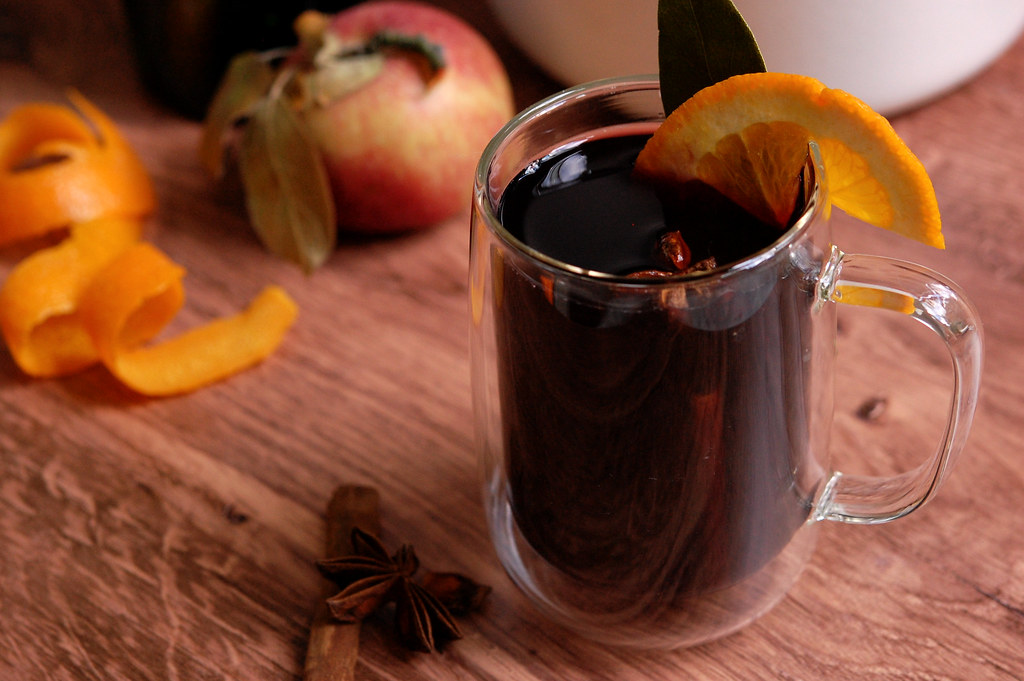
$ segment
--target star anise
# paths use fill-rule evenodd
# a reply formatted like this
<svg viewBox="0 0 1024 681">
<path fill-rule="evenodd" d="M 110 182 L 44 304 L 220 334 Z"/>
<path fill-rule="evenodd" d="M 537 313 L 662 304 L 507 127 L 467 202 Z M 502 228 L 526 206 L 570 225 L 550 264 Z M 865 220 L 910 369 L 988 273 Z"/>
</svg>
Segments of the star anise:
<svg viewBox="0 0 1024 681">
<path fill-rule="evenodd" d="M 391 556 L 378 538 L 357 528 L 352 528 L 353 555 L 322 560 L 316 563 L 322 574 L 343 589 L 326 601 L 335 619 L 347 622 L 360 621 L 386 604 L 395 603 L 395 629 L 399 640 L 410 649 L 431 652 L 462 635 L 451 612 L 463 614 L 479 606 L 490 590 L 466 577 L 453 573 L 427 573 L 421 583 L 413 579 L 420 565 L 412 545 L 403 545 Z"/>
</svg>

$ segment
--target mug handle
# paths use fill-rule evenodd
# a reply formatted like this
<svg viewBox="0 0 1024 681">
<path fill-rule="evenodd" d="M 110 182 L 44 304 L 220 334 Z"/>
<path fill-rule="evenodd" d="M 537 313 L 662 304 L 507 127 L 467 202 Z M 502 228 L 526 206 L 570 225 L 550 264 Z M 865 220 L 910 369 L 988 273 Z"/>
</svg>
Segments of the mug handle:
<svg viewBox="0 0 1024 681">
<path fill-rule="evenodd" d="M 933 496 L 964 447 L 977 404 L 982 365 L 983 347 L 981 324 L 975 307 L 956 284 L 934 271 L 912 263 L 880 256 L 846 254 L 835 246 L 818 282 L 818 304 L 834 302 L 875 307 L 902 312 L 931 329 L 942 339 L 951 357 L 954 377 L 953 396 L 944 434 L 934 455 L 915 469 L 893 476 L 846 475 L 835 471 L 826 485 L 816 509 L 816 519 L 867 524 L 883 523 L 902 517 L 919 507 Z"/>
</svg>

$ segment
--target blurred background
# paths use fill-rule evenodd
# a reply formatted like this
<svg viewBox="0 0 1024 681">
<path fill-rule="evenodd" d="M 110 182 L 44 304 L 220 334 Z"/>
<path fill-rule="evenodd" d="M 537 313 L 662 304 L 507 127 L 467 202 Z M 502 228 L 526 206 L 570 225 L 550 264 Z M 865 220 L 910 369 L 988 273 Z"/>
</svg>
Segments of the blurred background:
<svg viewBox="0 0 1024 681">
<path fill-rule="evenodd" d="M 136 57 L 140 79 L 149 93 L 186 117 L 200 118 L 230 56 L 247 49 L 265 49 L 293 44 L 292 19 L 307 8 L 336 13 L 356 0 L 46 0 L 4 0 L 0 5 L 0 60 L 24 61 L 49 80 L 95 91 L 109 85 L 113 61 L 128 51 Z M 755 32 L 770 70 L 804 73 L 857 96 L 888 116 L 911 109 L 964 83 L 1002 54 L 1024 30 L 1024 3 L 1020 0 L 751 0 L 733 0 Z M 472 9 L 444 0 L 426 0 L 460 15 L 482 30 L 501 56 L 520 70 L 534 68 L 526 79 L 511 71 L 512 84 L 543 82 L 517 88 L 517 102 L 523 106 L 564 86 L 603 77 L 654 72 L 657 68 L 657 0 L 479 0 Z M 526 53 L 532 64 L 506 58 L 512 52 Z M 88 54 L 80 54 L 80 45 L 89 45 Z"/>
</svg>

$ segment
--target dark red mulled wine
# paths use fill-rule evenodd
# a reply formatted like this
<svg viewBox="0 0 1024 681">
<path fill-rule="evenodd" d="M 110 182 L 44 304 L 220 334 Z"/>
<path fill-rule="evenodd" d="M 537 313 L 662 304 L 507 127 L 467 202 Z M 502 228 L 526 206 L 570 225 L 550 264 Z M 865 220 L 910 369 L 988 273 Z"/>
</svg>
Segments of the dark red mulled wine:
<svg viewBox="0 0 1024 681">
<path fill-rule="evenodd" d="M 810 501 L 798 482 L 808 460 L 808 361 L 813 289 L 784 257 L 776 257 L 753 286 L 702 298 L 700 286 L 679 293 L 669 279 L 624 281 L 620 286 L 587 287 L 586 277 L 509 258 L 497 268 L 496 338 L 509 500 L 519 530 L 534 551 L 579 584 L 581 608 L 660 608 L 737 583 L 777 555 L 808 516 Z M 584 269 L 620 275 L 668 267 L 658 244 L 665 233 L 679 231 L 694 263 L 713 259 L 720 268 L 768 247 L 781 236 L 705 186 L 689 188 L 684 199 L 667 201 L 632 175 L 632 164 L 647 137 L 629 136 L 591 140 L 541 160 L 519 175 L 505 190 L 499 212 L 503 227 L 525 244 L 549 257 Z"/>
<path fill-rule="evenodd" d="M 760 222 L 707 185 L 695 183 L 668 196 L 660 195 L 653 187 L 633 178 L 633 163 L 648 138 L 647 134 L 593 139 L 550 156 L 520 174 L 504 193 L 498 215 L 505 229 L 528 246 L 555 259 L 588 270 L 620 275 L 665 267 L 657 247 L 660 236 L 677 230 L 691 251 L 693 264 L 713 258 L 719 266 L 734 262 L 771 245 L 781 235 L 778 229 Z"/>
</svg>

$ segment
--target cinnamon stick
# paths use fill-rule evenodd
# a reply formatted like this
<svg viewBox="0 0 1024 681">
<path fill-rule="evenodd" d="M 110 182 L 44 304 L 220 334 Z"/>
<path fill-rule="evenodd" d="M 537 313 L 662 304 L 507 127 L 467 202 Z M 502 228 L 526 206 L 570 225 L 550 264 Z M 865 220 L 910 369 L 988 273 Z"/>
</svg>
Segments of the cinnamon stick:
<svg viewBox="0 0 1024 681">
<path fill-rule="evenodd" d="M 340 623 L 331 616 L 325 600 L 334 592 L 325 592 L 325 598 L 321 599 L 312 623 L 304 670 L 304 681 L 354 681 L 359 645 L 360 623 Z M 379 495 L 375 488 L 345 485 L 336 489 L 328 504 L 326 516 L 326 557 L 352 554 L 351 538 L 352 528 L 356 527 L 376 535 L 380 533 L 379 504 Z"/>
</svg>

